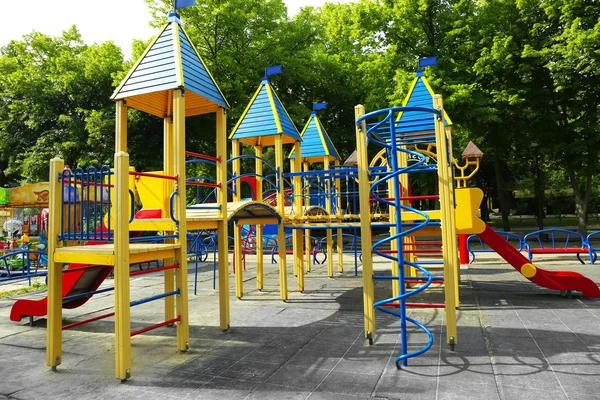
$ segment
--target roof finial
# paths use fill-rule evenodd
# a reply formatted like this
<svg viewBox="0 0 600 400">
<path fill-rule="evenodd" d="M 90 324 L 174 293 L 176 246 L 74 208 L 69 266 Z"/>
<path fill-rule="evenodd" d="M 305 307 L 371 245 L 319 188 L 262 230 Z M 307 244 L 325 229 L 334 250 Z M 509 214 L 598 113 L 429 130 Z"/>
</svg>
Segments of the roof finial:
<svg viewBox="0 0 600 400">
<path fill-rule="evenodd" d="M 423 76 L 422 68 L 437 65 L 437 56 L 431 56 L 433 57 L 422 58 L 418 60 L 418 68 L 416 73 L 417 77 L 419 77 Z"/>
<path fill-rule="evenodd" d="M 176 21 L 177 22 L 181 22 L 180 20 L 180 16 L 177 12 L 178 9 L 180 9 L 196 5 L 196 0 L 175 0 L 174 5 L 173 12 L 169 13 L 168 18 L 168 22 Z"/>
<path fill-rule="evenodd" d="M 266 68 L 265 69 L 265 78 L 269 77 L 268 76 L 280 74 L 282 73 L 282 65 L 273 65 L 275 66 L 270 66 Z"/>
<path fill-rule="evenodd" d="M 328 104 L 324 101 L 322 102 L 321 102 L 313 104 L 313 110 L 311 114 L 312 116 L 316 116 L 316 111 L 326 109 L 326 104 Z"/>
</svg>

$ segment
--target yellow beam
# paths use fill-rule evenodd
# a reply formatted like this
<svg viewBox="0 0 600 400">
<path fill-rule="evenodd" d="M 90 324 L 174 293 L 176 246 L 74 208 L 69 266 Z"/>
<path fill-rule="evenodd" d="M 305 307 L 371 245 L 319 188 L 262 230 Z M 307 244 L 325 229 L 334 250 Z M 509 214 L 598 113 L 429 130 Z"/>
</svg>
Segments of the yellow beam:
<svg viewBox="0 0 600 400">
<path fill-rule="evenodd" d="M 263 224 L 256 222 L 256 252 L 257 272 L 256 270 L 257 277 L 256 282 L 258 290 L 262 290 L 264 285 L 264 274 L 263 239 Z M 257 175 L 256 180 L 256 187 L 255 200 L 261 202 L 263 199 L 262 192 L 263 194 L 263 178 L 262 180 L 263 168 L 262 157 L 263 155 L 261 146 L 255 146 L 255 154 L 257 158 L 255 160 L 255 171 Z M 277 221 L 270 223 L 279 223 Z"/>
<path fill-rule="evenodd" d="M 207 221 L 189 221 L 188 219 L 187 224 L 187 228 L 189 231 L 198 230 L 208 229 L 211 230 L 215 230 L 218 228 L 220 221 L 213 220 Z"/>
<path fill-rule="evenodd" d="M 455 209 L 456 205 L 455 196 L 455 190 L 450 190 L 450 203 L 452 206 L 449 216 L 451 220 L 451 229 L 453 229 L 452 239 L 452 250 L 454 255 L 453 270 L 455 276 L 454 279 L 455 287 L 454 291 L 455 299 L 455 307 L 457 308 L 460 306 L 459 291 L 458 285 L 460 280 L 460 263 L 458 251 L 458 241 L 456 227 L 456 218 Z M 453 160 L 452 147 L 453 149 L 452 139 L 453 131 L 451 126 L 444 126 L 444 132 L 448 145 L 447 151 L 449 160 Z M 453 161 L 448 165 L 449 177 L 454 177 Z"/>
<path fill-rule="evenodd" d="M 176 289 L 180 291 L 175 300 L 177 314 L 180 320 L 176 323 L 177 333 L 177 350 L 186 352 L 189 348 L 189 326 L 188 303 L 188 287 L 187 278 L 188 274 L 187 261 L 187 243 L 186 204 L 186 179 L 185 146 L 185 99 L 183 90 L 176 89 L 173 93 L 173 157 L 174 173 L 177 177 L 178 196 L 176 196 L 174 203 L 174 212 L 175 218 L 179 221 L 178 232 L 179 237 L 174 241 L 180 245 L 176 252 L 175 258 L 180 267 L 175 272 Z"/>
<path fill-rule="evenodd" d="M 55 157 L 50 162 L 49 214 L 47 238 L 48 269 L 48 300 L 46 352 L 46 364 L 54 370 L 62 361 L 62 264 L 54 260 L 55 251 L 59 244 L 58 239 L 62 210 L 61 198 L 62 192 L 62 186 L 59 177 L 64 168 L 64 161 Z"/>
<path fill-rule="evenodd" d="M 243 279 L 242 256 L 242 247 L 241 225 L 234 223 L 234 256 L 235 274 L 236 298 L 241 299 L 243 295 Z M 233 199 L 234 202 L 241 202 L 241 182 L 239 179 L 241 172 L 241 159 L 235 159 L 232 163 L 234 177 L 238 178 L 233 183 L 234 190 Z M 232 140 L 232 158 L 236 158 L 240 155 L 240 144 L 239 140 Z"/>
<path fill-rule="evenodd" d="M 343 272 L 343 230 L 338 228 L 337 233 L 337 242 L 338 264 L 338 272 L 341 273 Z M 336 205 L 337 209 L 336 215 L 341 215 L 342 211 L 341 206 L 341 182 L 340 178 L 336 178 L 335 183 L 337 197 L 337 201 Z M 339 160 L 335 160 L 334 163 L 338 167 L 340 164 Z"/>
<path fill-rule="evenodd" d="M 390 198 L 394 198 L 401 195 L 401 193 L 396 193 L 395 183 L 395 179 L 388 179 L 387 182 L 388 193 Z M 392 282 L 392 296 L 396 297 L 400 295 L 400 286 L 398 280 L 394 279 Z M 395 277 L 399 277 L 399 265 L 398 261 L 392 260 L 391 263 L 391 275 Z M 389 222 L 392 224 L 396 224 L 397 220 L 396 216 L 397 216 L 396 208 L 390 205 L 389 216 Z M 398 240 L 395 239 L 390 241 L 390 247 L 391 251 L 395 252 L 394 254 L 398 255 Z M 395 225 L 394 225 L 389 228 L 389 234 L 391 238 L 398 233 Z M 388 162 L 387 170 L 389 174 L 392 170 L 392 166 Z M 398 162 L 398 168 L 402 168 L 402 158 Z M 403 152 L 398 152 L 397 157 L 401 154 Z M 404 212 L 400 215 L 403 216 Z"/>
<path fill-rule="evenodd" d="M 366 123 L 364 120 L 360 126 L 356 127 L 357 152 L 359 187 L 359 194 L 361 237 L 361 244 L 363 260 L 363 289 L 364 311 L 364 322 L 365 336 L 371 343 L 375 335 L 374 300 L 374 290 L 373 279 L 371 223 L 369 195 L 368 158 L 366 142 Z M 357 120 L 366 113 L 363 105 L 357 105 L 355 108 L 355 120 Z"/>
<path fill-rule="evenodd" d="M 447 151 L 447 138 L 444 127 L 444 120 L 441 118 L 436 118 L 435 122 L 436 134 L 436 145 L 438 164 L 438 183 L 440 195 L 440 203 L 442 219 L 441 229 L 442 233 L 444 270 L 445 305 L 447 332 L 447 343 L 453 345 L 457 343 L 456 312 L 456 297 L 455 292 L 457 285 L 455 279 L 456 257 L 457 259 L 456 244 L 456 233 L 454 220 L 453 183 L 451 165 L 447 160 L 449 160 L 449 155 Z M 440 95 L 434 96 L 434 107 L 439 110 L 443 110 L 443 101 Z"/>
<path fill-rule="evenodd" d="M 115 266 L 114 270 L 115 302 L 115 346 L 116 368 L 116 378 L 123 381 L 130 378 L 132 371 L 130 327 L 130 313 L 129 236 L 128 218 L 129 202 L 129 155 L 124 152 L 117 152 L 115 156 L 115 186 L 114 195 L 115 201 L 114 208 L 115 212 L 114 247 Z"/>
<path fill-rule="evenodd" d="M 293 237 L 294 267 L 297 277 L 297 284 L 299 293 L 304 291 L 304 253 L 303 232 L 300 230 L 293 230 Z M 293 193 L 295 212 L 296 216 L 300 216 L 302 213 L 303 204 L 302 193 L 302 180 L 300 176 L 294 176 L 293 180 L 294 188 L 294 193 Z M 292 172 L 300 172 L 302 168 L 301 155 L 301 149 L 300 142 L 296 142 L 294 146 L 295 156 L 291 164 L 291 168 Z"/>
<path fill-rule="evenodd" d="M 116 107 L 116 114 L 115 139 L 116 147 L 115 152 L 127 152 L 127 106 L 124 100 L 120 100 L 115 103 Z"/>
<path fill-rule="evenodd" d="M 333 247 L 332 230 L 327 228 L 326 235 L 327 263 L 327 271 L 328 277 L 333 277 Z M 325 194 L 326 204 L 326 211 L 328 215 L 331 215 L 331 185 L 331 180 L 329 176 L 325 177 L 325 188 L 326 196 Z M 329 158 L 324 158 L 324 170 L 330 170 L 330 163 Z"/>
<path fill-rule="evenodd" d="M 174 152 L 172 112 L 172 99 L 173 91 L 168 91 L 168 110 L 167 117 L 163 119 L 163 170 L 165 175 L 174 176 L 173 160 Z M 170 218 L 166 219 L 168 215 L 170 206 L 169 201 L 171 194 L 174 190 L 174 186 L 171 180 L 163 180 L 163 196 L 164 202 L 162 206 L 163 211 L 162 216 L 165 220 L 159 224 L 151 224 L 156 227 L 155 231 L 161 231 L 168 235 L 174 233 L 176 229 L 175 224 Z M 174 319 L 175 313 L 175 300 L 173 296 L 169 296 L 164 298 L 164 306 L 165 322 Z M 164 273 L 164 293 L 169 293 L 175 290 L 175 270 L 166 270 Z M 165 258 L 163 261 L 164 265 L 171 265 L 175 264 L 175 258 Z M 136 229 L 135 220 L 130 224 L 130 231 L 142 230 Z M 168 239 L 164 243 L 174 243 L 174 239 Z"/>
<path fill-rule="evenodd" d="M 129 231 L 156 231 L 167 232 L 166 235 L 175 230 L 175 223 L 169 218 L 163 218 L 159 219 L 134 219 L 129 225 Z"/>
<path fill-rule="evenodd" d="M 278 170 L 277 179 L 279 189 L 277 193 L 277 209 L 280 215 L 285 215 L 285 200 L 284 191 L 285 189 L 283 175 L 283 141 L 282 134 L 275 135 L 275 149 L 276 161 L 275 166 Z M 279 260 L 280 295 L 281 300 L 286 301 L 288 297 L 287 278 L 286 253 L 286 242 L 283 218 L 278 226 Z"/>
<path fill-rule="evenodd" d="M 221 185 L 221 190 L 217 190 L 217 202 L 220 206 L 219 214 L 220 220 L 218 227 L 218 273 L 220 329 L 224 331 L 229 329 L 230 323 L 229 284 L 228 253 L 228 228 L 227 205 L 227 183 L 228 179 L 227 172 L 227 143 L 226 120 L 226 113 L 225 109 L 221 108 L 216 112 L 216 155 L 220 160 L 217 164 L 217 183 Z"/>
<path fill-rule="evenodd" d="M 306 265 L 306 271 L 307 273 L 311 271 L 311 254 L 312 246 L 310 234 L 310 229 L 305 229 L 305 249 L 306 257 L 305 261 Z M 309 172 L 309 162 L 303 162 L 303 168 L 304 172 Z M 308 191 L 305 196 L 306 200 L 306 206 L 310 206 L 310 194 Z"/>
</svg>

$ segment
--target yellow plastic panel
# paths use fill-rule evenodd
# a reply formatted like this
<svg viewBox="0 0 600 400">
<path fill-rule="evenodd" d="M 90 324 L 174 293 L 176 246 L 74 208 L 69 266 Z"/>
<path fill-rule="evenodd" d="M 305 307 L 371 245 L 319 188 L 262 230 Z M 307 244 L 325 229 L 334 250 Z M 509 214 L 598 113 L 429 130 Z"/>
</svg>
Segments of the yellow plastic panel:
<svg viewBox="0 0 600 400">
<path fill-rule="evenodd" d="M 477 212 L 482 201 L 483 197 L 483 193 L 481 189 L 477 188 L 459 188 L 455 190 L 456 206 L 455 212 L 456 220 L 456 233 L 461 234 L 475 234 L 483 232 L 485 228 L 485 223 L 477 217 Z"/>
</svg>

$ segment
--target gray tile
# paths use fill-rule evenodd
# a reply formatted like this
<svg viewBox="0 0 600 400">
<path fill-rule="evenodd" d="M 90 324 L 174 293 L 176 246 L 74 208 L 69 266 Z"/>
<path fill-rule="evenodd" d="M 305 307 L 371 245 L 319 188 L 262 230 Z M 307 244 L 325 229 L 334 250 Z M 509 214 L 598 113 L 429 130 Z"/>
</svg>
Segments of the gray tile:
<svg viewBox="0 0 600 400">
<path fill-rule="evenodd" d="M 472 398 L 476 398 L 488 400 L 501 399 L 497 388 L 492 376 L 491 382 L 484 383 L 460 381 L 456 381 L 449 379 L 440 380 L 438 388 L 438 394 L 437 399 L 442 400 L 460 400 Z"/>
<path fill-rule="evenodd" d="M 334 369 L 316 390 L 318 392 L 327 392 L 343 394 L 363 396 L 367 397 L 371 395 L 379 379 L 379 375 L 364 374 L 355 372 L 337 371 Z"/>
<path fill-rule="evenodd" d="M 290 365 L 285 365 L 274 374 L 267 380 L 267 383 L 284 386 L 308 390 L 312 391 L 312 390 L 316 389 L 323 379 L 327 376 L 330 371 L 329 369 L 320 369 L 312 367 L 305 367 Z"/>
<path fill-rule="evenodd" d="M 314 392 L 305 400 L 360 400 L 373 399 L 369 396 L 358 396 L 354 395 L 344 394 L 325 392 Z"/>
<path fill-rule="evenodd" d="M 334 372 L 357 372 L 362 374 L 377 375 L 381 375 L 387 363 L 389 357 L 383 356 L 378 357 L 374 356 L 370 357 L 366 356 L 362 357 L 351 356 L 345 355 L 334 368 Z"/>
<path fill-rule="evenodd" d="M 384 374 L 379 381 L 375 389 L 374 395 L 378 397 L 393 399 L 421 399 L 432 400 L 436 399 L 437 378 L 434 377 L 426 378 L 415 376 L 400 370 L 398 374 Z"/>
<path fill-rule="evenodd" d="M 311 393 L 311 391 L 270 384 L 262 384 L 246 397 L 247 400 L 305 400 Z"/>
<path fill-rule="evenodd" d="M 274 364 L 258 362 L 251 359 L 245 359 L 240 361 L 219 375 L 225 377 L 250 381 L 263 382 L 273 374 L 281 366 L 278 364 Z"/>
<path fill-rule="evenodd" d="M 302 350 L 289 360 L 288 364 L 290 365 L 330 370 L 339 362 L 341 358 L 337 356 L 325 353 L 308 350 Z"/>
<path fill-rule="evenodd" d="M 524 400 L 532 400 L 549 399 L 556 400 L 567 399 L 567 398 L 562 390 L 548 390 L 533 388 L 525 386 L 513 386 L 499 385 L 500 398 L 503 400 L 511 400 L 515 399 Z"/>
<path fill-rule="evenodd" d="M 258 383 L 227 378 L 215 378 L 200 388 L 190 393 L 187 397 L 193 399 L 213 399 L 217 400 L 230 399 L 245 399 L 258 385 Z"/>
</svg>

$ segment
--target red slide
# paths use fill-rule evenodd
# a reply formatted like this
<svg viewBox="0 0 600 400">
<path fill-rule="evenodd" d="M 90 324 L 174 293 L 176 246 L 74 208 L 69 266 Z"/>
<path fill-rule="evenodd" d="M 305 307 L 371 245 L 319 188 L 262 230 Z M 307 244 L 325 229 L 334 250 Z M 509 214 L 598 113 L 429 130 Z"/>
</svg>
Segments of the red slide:
<svg viewBox="0 0 600 400">
<path fill-rule="evenodd" d="M 62 298 L 93 291 L 97 289 L 110 273 L 113 269 L 113 266 L 102 266 L 92 268 L 79 270 L 75 272 L 67 273 L 63 273 L 62 290 Z M 35 316 L 45 316 L 47 313 L 47 297 L 38 300 L 22 299 L 18 300 L 13 304 L 10 315 L 10 320 L 18 322 L 24 317 Z M 88 301 L 93 295 L 71 300 L 63 301 L 63 308 L 73 309 L 82 305 Z M 161 210 L 142 210 L 137 213 L 135 219 L 161 218 Z M 85 267 L 89 267 L 89 265 L 83 264 L 70 264 L 66 270 Z M 91 246 L 93 245 L 104 244 L 104 242 L 89 242 L 85 244 Z"/>
<path fill-rule="evenodd" d="M 576 272 L 570 271 L 551 271 L 538 268 L 532 265 L 530 261 L 490 227 L 486 224 L 485 231 L 477 235 L 484 242 L 517 270 L 532 282 L 538 285 L 549 289 L 558 290 L 562 290 L 581 291 L 585 297 L 592 298 L 600 298 L 600 289 L 594 281 Z"/>
</svg>

